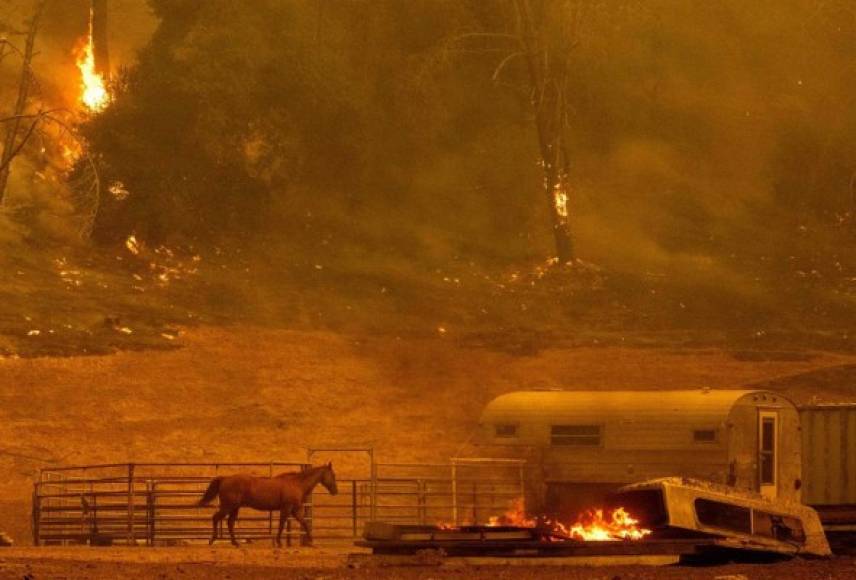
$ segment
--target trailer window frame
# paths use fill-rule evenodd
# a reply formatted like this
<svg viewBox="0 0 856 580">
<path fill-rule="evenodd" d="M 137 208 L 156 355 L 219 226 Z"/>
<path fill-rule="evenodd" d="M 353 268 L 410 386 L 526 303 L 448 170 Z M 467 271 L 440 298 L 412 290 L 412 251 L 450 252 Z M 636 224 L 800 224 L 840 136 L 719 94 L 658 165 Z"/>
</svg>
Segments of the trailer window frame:
<svg viewBox="0 0 856 580">
<path fill-rule="evenodd" d="M 778 467 L 778 441 L 779 433 L 778 416 L 774 414 L 770 414 L 762 412 L 759 416 L 758 439 L 758 482 L 759 486 L 776 486 L 778 479 L 777 475 Z"/>
<path fill-rule="evenodd" d="M 694 429 L 692 433 L 692 440 L 694 444 L 710 445 L 719 443 L 719 430 L 715 428 L 701 428 L 699 429 Z"/>
<path fill-rule="evenodd" d="M 552 424 L 550 427 L 550 445 L 554 447 L 586 447 L 590 448 L 603 446 L 603 425 L 599 424 Z"/>
<path fill-rule="evenodd" d="M 519 425 L 515 423 L 494 423 L 494 438 L 499 439 L 516 439 L 519 435 Z"/>
<path fill-rule="evenodd" d="M 752 508 L 752 534 L 785 542 L 796 543 L 801 545 L 805 544 L 807 540 L 802 520 L 800 518 L 789 515 L 776 514 L 762 510 L 757 510 Z"/>
<path fill-rule="evenodd" d="M 693 508 L 697 522 L 702 526 L 718 529 L 734 533 L 751 535 L 753 531 L 753 521 L 752 508 L 735 504 L 697 496 L 693 502 Z"/>
<path fill-rule="evenodd" d="M 792 544 L 805 545 L 807 538 L 802 519 L 794 515 L 778 514 L 749 506 L 744 506 L 702 497 L 697 497 L 693 503 L 693 507 L 697 521 L 701 526 L 708 527 L 732 533 L 737 533 L 762 537 Z"/>
</svg>

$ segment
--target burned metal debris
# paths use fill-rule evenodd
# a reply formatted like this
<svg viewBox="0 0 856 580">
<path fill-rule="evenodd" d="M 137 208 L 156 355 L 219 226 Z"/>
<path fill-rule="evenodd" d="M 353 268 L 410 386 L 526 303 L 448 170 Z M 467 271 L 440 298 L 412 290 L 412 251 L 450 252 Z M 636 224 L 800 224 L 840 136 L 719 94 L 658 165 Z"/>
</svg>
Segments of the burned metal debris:
<svg viewBox="0 0 856 580">
<path fill-rule="evenodd" d="M 610 498 L 610 506 L 627 506 L 652 533 L 640 539 L 612 541 L 586 540 L 559 532 L 555 526 L 536 523 L 530 526 L 413 526 L 374 522 L 367 523 L 363 540 L 356 545 L 371 548 L 374 554 L 412 554 L 425 550 L 438 550 L 450 555 L 466 556 L 577 557 L 604 556 L 675 555 L 685 557 L 702 556 L 765 555 L 771 557 L 791 557 L 797 555 L 824 557 L 832 555 L 819 518 L 813 509 L 791 501 L 767 499 L 758 494 L 704 481 L 682 478 L 664 478 L 626 486 Z"/>
</svg>

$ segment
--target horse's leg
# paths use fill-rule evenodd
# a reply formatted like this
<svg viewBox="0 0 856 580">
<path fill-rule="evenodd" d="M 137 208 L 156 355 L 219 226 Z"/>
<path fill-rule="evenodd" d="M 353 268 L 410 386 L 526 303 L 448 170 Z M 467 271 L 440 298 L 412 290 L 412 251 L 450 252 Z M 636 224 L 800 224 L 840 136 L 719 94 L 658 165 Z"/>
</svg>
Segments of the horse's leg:
<svg viewBox="0 0 856 580">
<path fill-rule="evenodd" d="M 228 513 L 221 504 L 219 509 L 213 514 L 212 519 L 212 536 L 209 542 L 209 546 L 213 544 L 217 538 L 217 529 L 219 524 L 222 520 Z"/>
<path fill-rule="evenodd" d="M 236 539 L 234 531 L 234 526 L 238 515 L 239 507 L 235 507 L 229 514 L 227 522 L 229 532 L 232 545 L 238 547 L 239 545 Z"/>
<path fill-rule="evenodd" d="M 290 506 L 285 506 L 280 510 L 280 514 L 278 532 L 275 541 L 276 547 L 281 547 L 282 545 L 281 537 L 285 526 L 288 519 L 288 513 L 290 510 Z M 287 535 L 287 540 L 290 547 L 290 537 L 291 536 Z"/>
<path fill-rule="evenodd" d="M 303 506 L 297 505 L 292 510 L 292 516 L 297 520 L 305 534 L 301 541 L 301 545 L 312 546 L 312 540 L 311 531 L 304 516 L 304 511 Z"/>
</svg>

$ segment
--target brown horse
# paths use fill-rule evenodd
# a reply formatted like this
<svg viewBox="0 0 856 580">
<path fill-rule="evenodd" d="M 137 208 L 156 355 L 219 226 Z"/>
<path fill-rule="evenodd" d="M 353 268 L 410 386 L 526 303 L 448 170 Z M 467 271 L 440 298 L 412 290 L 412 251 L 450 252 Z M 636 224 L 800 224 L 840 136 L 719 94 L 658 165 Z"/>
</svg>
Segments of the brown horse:
<svg viewBox="0 0 856 580">
<path fill-rule="evenodd" d="M 209 544 L 213 544 L 217 537 L 217 527 L 224 517 L 228 516 L 227 524 L 232 544 L 238 546 L 234 531 L 234 525 L 240 508 L 244 506 L 263 511 L 280 511 L 280 517 L 276 544 L 280 547 L 283 529 L 289 516 L 294 517 L 306 534 L 306 542 L 311 543 L 311 531 L 303 515 L 303 505 L 316 486 L 321 483 L 332 496 L 338 493 L 334 470 L 331 462 L 319 467 L 312 467 L 302 472 L 284 473 L 269 478 L 243 474 L 214 477 L 197 505 L 206 506 L 219 494 L 219 509 L 213 516 L 213 533 Z"/>
</svg>

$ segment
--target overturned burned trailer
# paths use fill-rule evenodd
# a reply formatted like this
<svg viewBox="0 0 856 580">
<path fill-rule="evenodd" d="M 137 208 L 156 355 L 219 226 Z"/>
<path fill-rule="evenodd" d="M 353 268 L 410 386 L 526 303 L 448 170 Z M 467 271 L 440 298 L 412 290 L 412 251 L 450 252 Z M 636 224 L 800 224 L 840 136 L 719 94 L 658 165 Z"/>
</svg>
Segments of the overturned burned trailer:
<svg viewBox="0 0 856 580">
<path fill-rule="evenodd" d="M 584 558 L 588 557 L 673 556 L 688 559 L 718 559 L 750 554 L 779 557 L 803 556 L 824 557 L 832 554 L 816 511 L 795 501 L 766 498 L 756 493 L 718 484 L 685 478 L 672 477 L 648 481 L 624 487 L 606 497 L 606 510 L 614 511 L 628 509 L 636 516 L 645 533 L 629 536 L 588 538 L 574 533 L 574 529 L 545 520 L 532 520 L 514 525 L 427 526 L 399 525 L 377 522 L 367 524 L 360 546 L 371 548 L 375 554 L 410 554 L 433 549 L 453 556 L 496 556 Z"/>
<path fill-rule="evenodd" d="M 753 492 L 738 489 L 725 485 L 678 477 L 671 477 L 625 486 L 607 500 L 614 505 L 627 506 L 645 525 L 657 530 L 669 531 L 660 536 L 685 537 L 692 535 L 714 539 L 713 546 L 721 550 L 749 550 L 791 555 L 830 556 L 831 552 L 819 516 L 815 510 L 796 501 L 779 499 L 774 500 Z"/>
<path fill-rule="evenodd" d="M 773 392 L 741 390 L 685 390 L 677 391 L 529 391 L 508 393 L 492 400 L 484 410 L 474 442 L 484 455 L 519 456 L 537 467 L 530 479 L 528 503 L 535 510 L 565 518 L 592 505 L 600 505 L 605 495 L 628 483 L 670 476 L 685 476 L 755 491 L 766 497 L 799 501 L 801 492 L 801 451 L 798 411 L 790 401 Z"/>
</svg>

